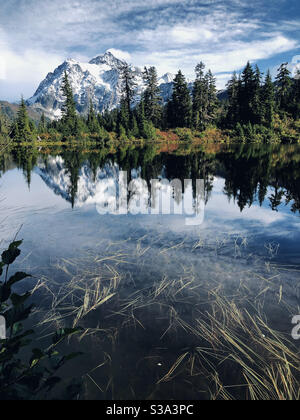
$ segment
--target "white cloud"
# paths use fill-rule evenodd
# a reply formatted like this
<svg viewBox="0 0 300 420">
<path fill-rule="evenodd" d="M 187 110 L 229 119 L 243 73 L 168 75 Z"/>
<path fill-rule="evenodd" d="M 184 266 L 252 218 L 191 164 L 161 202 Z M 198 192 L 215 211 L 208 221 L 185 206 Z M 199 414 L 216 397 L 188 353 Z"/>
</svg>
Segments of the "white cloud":
<svg viewBox="0 0 300 420">
<path fill-rule="evenodd" d="M 36 83 L 40 82 L 42 78 L 46 76 L 48 72 L 53 71 L 62 61 L 62 57 L 49 54 L 43 51 L 29 50 L 25 51 L 24 54 L 16 54 L 12 51 L 6 50 L 8 51 L 1 51 L 0 55 L 0 59 L 4 64 L 5 71 L 2 78 L 17 82 L 24 80 Z"/>
<path fill-rule="evenodd" d="M 253 41 L 249 42 L 243 41 L 234 42 L 226 47 L 224 51 L 219 50 L 212 53 L 205 54 L 200 56 L 196 55 L 195 58 L 203 57 L 204 61 L 216 72 L 229 71 L 242 68 L 248 60 L 253 62 L 262 59 L 266 59 L 271 57 L 275 54 L 290 51 L 297 47 L 298 43 L 281 35 L 276 36 L 272 36 L 266 39 Z"/>
<path fill-rule="evenodd" d="M 49 72 L 54 70 L 63 60 L 63 56 L 47 53 L 47 51 L 30 49 L 25 50 L 21 52 L 15 51 L 7 44 L 2 32 L 0 32 L 0 80 L 2 80 L 0 87 L 0 99 L 4 90 L 13 90 L 15 86 L 16 91 L 12 93 L 16 99 L 20 97 L 21 93 L 28 94 L 27 91 L 28 86 L 31 86 L 31 95 L 32 93 L 32 89 L 36 89 L 38 85 Z M 20 88 L 24 83 L 24 90 Z M 9 97 L 10 101 L 13 97 Z M 8 97 L 6 92 L 6 97 Z"/>
<path fill-rule="evenodd" d="M 178 25 L 178 26 L 173 27 L 170 31 L 170 40 L 176 43 L 177 44 L 188 44 L 193 43 L 198 41 L 207 40 L 211 39 L 213 37 L 213 33 L 209 30 L 204 28 L 186 27 Z"/>
<path fill-rule="evenodd" d="M 6 63 L 6 61 L 1 58 L 1 55 L 0 57 L 0 80 L 5 80 L 7 76 Z"/>
<path fill-rule="evenodd" d="M 295 38 L 300 24 L 296 17 L 289 21 L 283 12 L 282 19 L 271 20 L 272 11 L 280 6 L 276 0 L 274 4 L 253 0 L 250 5 L 247 0 L 233 0 L 225 2 L 210 0 L 151 0 L 144 2 L 137 0 L 112 0 L 108 2 L 104 0 L 53 0 L 49 2 L 38 0 L 11 0 L 0 4 L 0 27 L 6 35 L 6 48 L 1 48 L 1 31 L 0 35 L 0 50 L 4 59 L 0 65 L 0 79 L 6 73 L 7 81 L 13 85 L 13 81 L 23 79 L 24 83 L 32 83 L 32 92 L 40 79 L 59 62 L 68 57 L 79 59 L 83 56 L 91 58 L 104 52 L 108 49 L 120 58 L 142 67 L 146 65 L 156 65 L 161 74 L 168 72 L 175 73 L 180 68 L 190 80 L 194 76 L 193 69 L 199 60 L 206 62 L 208 68 L 218 74 L 218 87 L 223 87 L 225 80 L 225 74 L 242 68 L 248 60 L 252 62 L 270 58 L 278 54 L 291 51 L 299 46 Z M 7 63 L 10 59 L 14 65 Z"/>
<path fill-rule="evenodd" d="M 300 71 L 300 55 L 297 55 L 292 58 L 291 62 L 288 67 L 291 72 L 292 76 L 296 76 L 298 71 Z M 297 77 L 299 77 L 298 75 Z"/>
<path fill-rule="evenodd" d="M 107 52 L 111 52 L 115 57 L 121 60 L 123 60 L 129 62 L 130 62 L 131 58 L 131 56 L 128 52 L 120 50 L 120 49 L 111 48 L 107 50 Z"/>
<path fill-rule="evenodd" d="M 265 207 L 261 207 L 257 204 L 254 203 L 251 207 L 245 207 L 242 213 L 233 199 L 229 202 L 227 197 L 223 193 L 225 185 L 225 179 L 216 177 L 214 179 L 214 189 L 213 187 L 214 194 L 209 201 L 206 207 L 206 211 L 208 214 L 217 216 L 219 220 L 222 219 L 224 223 L 227 219 L 229 224 L 234 220 L 241 219 L 251 221 L 255 221 L 260 224 L 270 225 L 274 223 L 283 221 L 287 217 L 287 213 L 277 212 L 273 211 L 265 205 Z"/>
<path fill-rule="evenodd" d="M 271 57 L 275 54 L 290 51 L 297 47 L 298 43 L 281 35 L 274 35 L 262 40 L 250 41 L 233 41 L 223 45 L 216 45 L 209 50 L 202 52 L 195 46 L 178 49 L 167 49 L 164 51 L 156 51 L 151 54 L 144 52 L 136 54 L 132 54 L 134 62 L 140 65 L 148 63 L 156 66 L 161 74 L 163 74 L 169 71 L 174 73 L 180 68 L 189 79 L 193 79 L 194 75 L 194 67 L 200 60 L 205 63 L 207 68 L 210 68 L 217 78 L 217 87 L 222 90 L 234 70 L 241 70 L 246 65 L 247 61 L 255 62 L 261 59 L 266 59 Z"/>
</svg>

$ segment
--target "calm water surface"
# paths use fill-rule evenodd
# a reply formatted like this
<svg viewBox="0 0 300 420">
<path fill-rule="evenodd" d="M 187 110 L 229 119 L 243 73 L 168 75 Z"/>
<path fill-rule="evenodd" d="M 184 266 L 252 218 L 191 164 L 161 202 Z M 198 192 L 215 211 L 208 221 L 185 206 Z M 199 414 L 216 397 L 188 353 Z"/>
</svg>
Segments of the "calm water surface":
<svg viewBox="0 0 300 420">
<path fill-rule="evenodd" d="M 101 277 L 107 288 L 113 279 L 118 285 L 108 303 L 86 314 L 79 323 L 90 332 L 75 346 L 88 353 L 88 358 L 75 365 L 76 374 L 83 375 L 92 371 L 90 375 L 102 391 L 86 378 L 85 391 L 86 398 L 200 398 L 197 389 L 178 380 L 154 391 L 153 384 L 165 373 L 188 342 L 184 332 L 177 330 L 170 336 L 159 331 L 165 316 L 149 305 L 142 315 L 139 308 L 147 306 L 145 291 L 153 290 L 164 283 L 179 288 L 178 282 L 194 283 L 189 295 L 191 300 L 173 299 L 165 293 L 163 304 L 171 305 L 187 322 L 195 316 L 190 304 L 197 306 L 199 298 L 193 297 L 193 290 L 223 287 L 228 297 L 232 296 L 243 282 L 247 282 L 250 300 L 262 291 L 261 279 L 275 279 L 277 290 L 264 295 L 264 311 L 271 325 L 289 336 L 291 329 L 291 316 L 279 305 L 278 292 L 290 309 L 299 306 L 300 238 L 300 148 L 295 146 L 279 146 L 237 145 L 233 147 L 211 145 L 196 151 L 175 147 L 171 150 L 160 150 L 156 145 L 139 148 L 125 148 L 114 152 L 66 148 L 46 151 L 28 149 L 16 150 L 1 157 L 0 193 L 1 197 L 0 215 L 2 247 L 12 238 L 22 225 L 19 237 L 23 238 L 22 257 L 16 265 L 33 274 L 45 284 L 38 291 L 38 321 L 43 321 L 42 330 L 45 335 L 53 327 L 73 323 L 77 315 L 71 309 L 82 305 L 92 282 Z M 140 197 L 144 210 L 148 208 L 150 196 L 147 187 L 152 179 L 204 179 L 205 191 L 205 220 L 200 226 L 186 226 L 185 215 L 163 215 L 131 214 L 125 215 L 99 214 L 96 207 L 111 202 L 120 171 L 127 171 L 129 180 L 143 178 L 147 184 L 139 184 Z M 193 208 L 195 191 L 191 188 L 172 201 L 179 207 L 183 200 Z M 103 362 L 106 370 L 94 369 Z M 70 300 L 67 296 L 73 287 L 74 296 Z M 104 329 L 110 338 L 103 338 Z"/>
</svg>

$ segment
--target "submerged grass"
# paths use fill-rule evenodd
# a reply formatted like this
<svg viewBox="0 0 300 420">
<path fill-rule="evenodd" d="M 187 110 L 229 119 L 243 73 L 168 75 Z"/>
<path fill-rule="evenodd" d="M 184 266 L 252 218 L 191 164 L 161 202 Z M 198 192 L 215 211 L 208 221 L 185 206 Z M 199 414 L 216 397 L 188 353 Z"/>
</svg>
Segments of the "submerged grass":
<svg viewBox="0 0 300 420">
<path fill-rule="evenodd" d="M 297 290 L 283 282 L 287 273 L 268 266 L 235 272 L 229 285 L 226 273 L 219 272 L 218 276 L 205 279 L 196 267 L 187 267 L 179 257 L 179 250 L 188 246 L 183 242 L 167 247 L 155 248 L 144 238 L 136 241 L 135 248 L 126 254 L 122 248 L 122 244 L 107 244 L 101 255 L 91 251 L 85 257 L 75 260 L 62 260 L 56 268 L 64 277 L 62 284 L 44 281 L 51 306 L 47 311 L 40 308 L 40 327 L 46 329 L 53 325 L 61 327 L 67 323 L 86 327 L 78 341 L 78 350 L 88 351 L 92 346 L 93 350 L 82 367 L 86 388 L 82 398 L 115 399 L 196 399 L 299 400 L 300 358 L 299 350 L 291 339 L 289 327 L 291 318 L 298 309 L 292 299 Z M 235 256 L 239 245 L 239 255 L 246 250 L 247 241 L 243 240 L 232 244 L 232 249 Z M 190 251 L 198 254 L 200 259 L 206 244 L 198 242 L 192 245 Z M 165 272 L 160 279 L 152 272 L 154 264 L 164 264 Z"/>
</svg>

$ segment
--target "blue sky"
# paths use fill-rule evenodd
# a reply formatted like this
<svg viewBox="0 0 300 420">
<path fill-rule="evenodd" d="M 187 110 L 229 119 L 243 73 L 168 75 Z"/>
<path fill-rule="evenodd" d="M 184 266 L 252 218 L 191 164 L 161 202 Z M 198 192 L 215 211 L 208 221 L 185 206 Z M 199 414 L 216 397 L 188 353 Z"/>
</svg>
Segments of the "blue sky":
<svg viewBox="0 0 300 420">
<path fill-rule="evenodd" d="M 203 0 L 147 0 L 149 1 L 125 0 L 7 0 L 0 3 L 0 98 L 16 102 L 23 93 L 26 98 L 32 95 L 43 78 L 66 58 L 71 58 L 86 61 L 110 49 L 117 55 L 138 66 L 155 65 L 161 75 L 167 72 L 175 73 L 180 68 L 189 79 L 193 79 L 195 65 L 201 60 L 216 74 L 219 88 L 223 88 L 233 70 L 241 70 L 248 60 L 261 66 L 264 71 L 269 67 L 274 72 L 281 62 L 288 61 L 292 65 L 293 57 L 300 55 L 300 0 L 237 0 L 225 1 Z"/>
</svg>

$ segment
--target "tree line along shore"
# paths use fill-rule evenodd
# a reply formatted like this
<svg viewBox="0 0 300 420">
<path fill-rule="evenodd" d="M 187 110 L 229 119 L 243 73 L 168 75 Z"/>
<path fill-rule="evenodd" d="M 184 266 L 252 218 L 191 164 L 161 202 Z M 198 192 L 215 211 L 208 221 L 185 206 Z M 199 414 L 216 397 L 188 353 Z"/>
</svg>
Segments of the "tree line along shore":
<svg viewBox="0 0 300 420">
<path fill-rule="evenodd" d="M 265 76 L 256 64 L 254 68 L 249 62 L 240 74 L 234 72 L 227 84 L 225 98 L 219 100 L 215 77 L 210 70 L 206 71 L 204 62 L 200 62 L 195 68 L 195 80 L 191 89 L 180 69 L 174 78 L 171 98 L 164 104 L 161 97 L 156 67 L 145 68 L 143 73 L 145 89 L 139 100 L 136 100 L 136 81 L 129 65 L 124 64 L 121 74 L 121 86 L 122 94 L 119 107 L 103 113 L 97 113 L 91 100 L 87 115 L 79 115 L 76 110 L 76 103 L 67 73 L 65 73 L 61 87 L 64 99 L 61 119 L 51 121 L 42 114 L 39 122 L 35 123 L 29 116 L 25 101 L 22 96 L 16 117 L 12 121 L 0 112 L 0 136 L 1 144 L 9 141 L 15 144 L 29 144 L 36 141 L 43 142 L 60 142 L 82 140 L 103 144 L 118 142 L 133 142 L 137 140 L 171 142 L 181 141 L 186 142 L 218 141 L 223 142 L 237 141 L 248 142 L 300 142 L 300 71 L 292 78 L 286 62 L 279 67 L 275 80 L 273 81 L 269 70 Z"/>
</svg>

